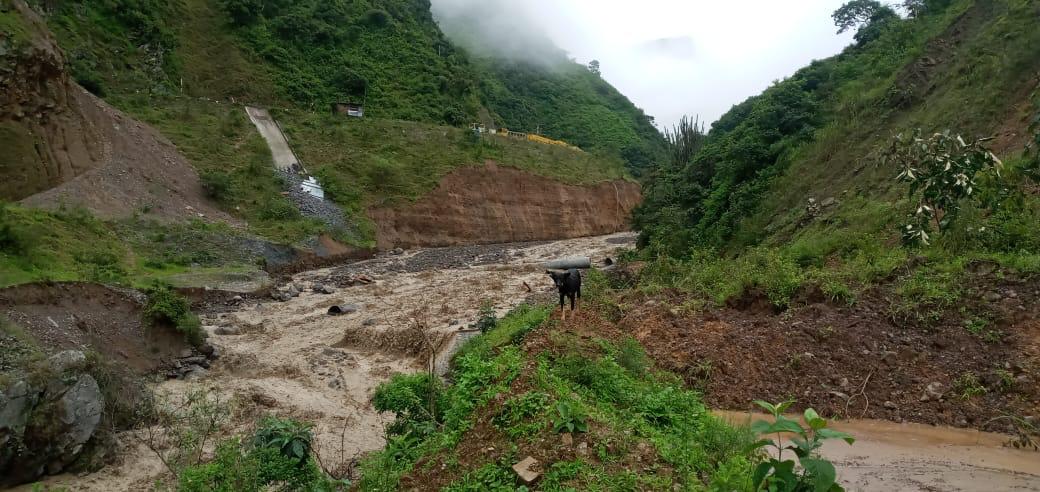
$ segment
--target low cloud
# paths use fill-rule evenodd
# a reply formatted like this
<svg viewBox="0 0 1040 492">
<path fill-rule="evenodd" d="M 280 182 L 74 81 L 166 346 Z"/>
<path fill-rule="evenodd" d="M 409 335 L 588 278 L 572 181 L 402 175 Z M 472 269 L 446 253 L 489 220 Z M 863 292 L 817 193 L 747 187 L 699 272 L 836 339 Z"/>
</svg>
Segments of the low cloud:
<svg viewBox="0 0 1040 492">
<path fill-rule="evenodd" d="M 683 60 L 692 60 L 696 55 L 695 45 L 691 36 L 676 36 L 672 37 L 661 38 L 646 42 L 638 46 L 638 50 L 643 53 L 653 56 L 658 56 Z"/>
</svg>

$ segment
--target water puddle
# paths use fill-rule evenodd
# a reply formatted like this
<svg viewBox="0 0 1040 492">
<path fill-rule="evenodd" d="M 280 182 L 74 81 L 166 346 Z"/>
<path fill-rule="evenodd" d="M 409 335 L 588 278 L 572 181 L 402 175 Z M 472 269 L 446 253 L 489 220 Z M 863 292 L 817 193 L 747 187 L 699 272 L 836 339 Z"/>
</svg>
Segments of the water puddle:
<svg viewBox="0 0 1040 492">
<path fill-rule="evenodd" d="M 837 465 L 840 482 L 850 491 L 1040 491 L 1040 453 L 1003 447 L 1009 436 L 973 430 L 873 420 L 834 421 L 830 427 L 854 435 L 856 442 L 851 446 L 841 441 L 826 442 L 820 452 Z M 733 424 L 747 424 L 752 420 L 765 419 L 765 415 L 730 411 L 713 411 L 716 415 Z"/>
</svg>

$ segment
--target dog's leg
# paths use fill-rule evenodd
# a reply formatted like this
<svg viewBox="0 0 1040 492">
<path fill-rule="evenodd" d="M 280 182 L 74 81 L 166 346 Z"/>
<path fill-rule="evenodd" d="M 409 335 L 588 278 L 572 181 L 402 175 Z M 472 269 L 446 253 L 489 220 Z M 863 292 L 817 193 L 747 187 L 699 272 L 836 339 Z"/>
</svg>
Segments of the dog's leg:
<svg viewBox="0 0 1040 492">
<path fill-rule="evenodd" d="M 575 293 L 571 293 L 568 295 L 570 302 L 572 312 L 576 309 L 576 298 Z"/>
<path fill-rule="evenodd" d="M 560 300 L 561 318 L 564 322 L 566 319 L 565 300 L 565 296 L 561 291 L 560 296 Z"/>
</svg>

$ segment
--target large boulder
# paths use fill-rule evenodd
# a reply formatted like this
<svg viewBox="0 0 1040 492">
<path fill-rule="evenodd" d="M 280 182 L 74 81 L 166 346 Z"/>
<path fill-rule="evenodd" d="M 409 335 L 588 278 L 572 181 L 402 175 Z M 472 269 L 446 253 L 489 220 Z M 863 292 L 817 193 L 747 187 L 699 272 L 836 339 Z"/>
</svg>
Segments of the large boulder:
<svg viewBox="0 0 1040 492">
<path fill-rule="evenodd" d="M 4 390 L 0 390 L 0 470 L 6 469 L 9 462 L 14 458 L 16 445 L 8 446 L 8 444 L 20 440 L 24 432 L 32 410 L 36 403 L 38 396 L 25 381 L 16 381 Z"/>
<path fill-rule="evenodd" d="M 47 473 L 53 474 L 63 471 L 77 460 L 97 431 L 105 406 L 101 390 L 96 380 L 89 374 L 73 370 L 85 359 L 82 353 L 69 351 L 60 353 L 49 359 L 51 376 L 41 386 L 36 386 L 23 379 L 12 383 L 0 393 L 0 487 L 13 485 L 34 480 Z"/>
</svg>

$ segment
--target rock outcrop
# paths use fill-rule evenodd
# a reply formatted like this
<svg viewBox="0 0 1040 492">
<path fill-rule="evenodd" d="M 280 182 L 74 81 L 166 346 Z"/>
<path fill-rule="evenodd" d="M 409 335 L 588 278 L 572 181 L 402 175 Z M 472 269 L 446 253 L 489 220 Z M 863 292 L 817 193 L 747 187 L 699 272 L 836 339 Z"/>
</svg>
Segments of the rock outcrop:
<svg viewBox="0 0 1040 492">
<path fill-rule="evenodd" d="M 570 238 L 605 234 L 628 230 L 630 212 L 641 200 L 640 186 L 636 183 L 622 180 L 605 182 L 589 186 L 568 185 L 534 174 L 489 162 L 482 166 L 462 167 L 443 178 L 437 188 L 414 203 L 402 206 L 371 209 L 369 215 L 377 225 L 377 245 L 379 249 L 497 243 Z"/>
<path fill-rule="evenodd" d="M 8 486 L 33 480 L 47 474 L 59 473 L 78 460 L 87 445 L 96 434 L 105 406 L 100 387 L 92 376 L 83 371 L 84 353 L 76 351 L 64 351 L 50 358 L 44 371 L 49 376 L 38 382 L 30 382 L 28 378 L 15 380 L 0 392 L 0 486 Z"/>
</svg>

